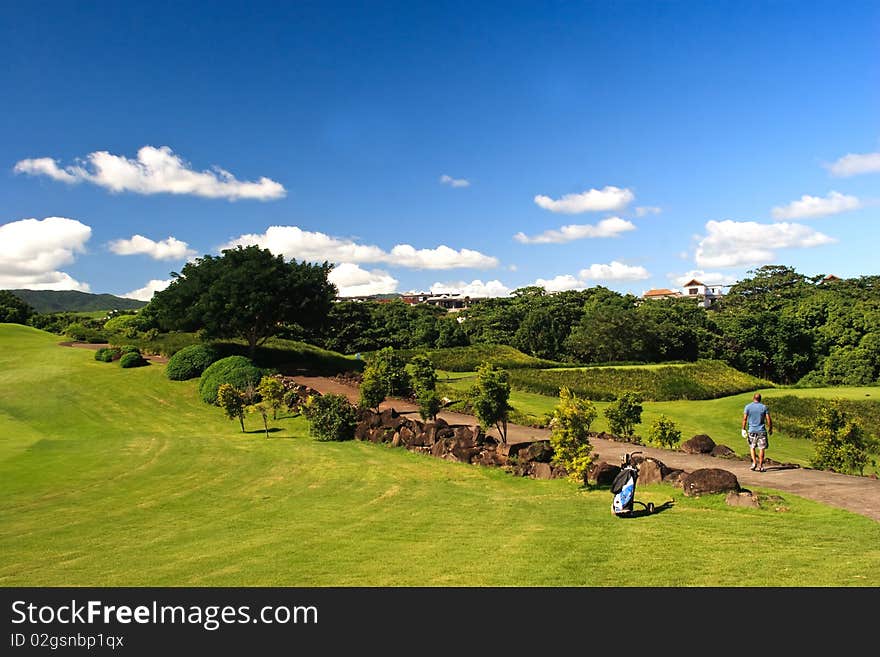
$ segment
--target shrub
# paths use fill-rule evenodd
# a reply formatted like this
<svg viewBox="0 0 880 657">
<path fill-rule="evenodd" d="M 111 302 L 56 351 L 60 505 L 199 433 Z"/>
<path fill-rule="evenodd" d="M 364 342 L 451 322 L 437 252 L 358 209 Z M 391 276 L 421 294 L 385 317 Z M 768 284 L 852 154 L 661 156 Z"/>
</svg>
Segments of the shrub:
<svg viewBox="0 0 880 657">
<path fill-rule="evenodd" d="M 378 409 L 382 401 L 386 398 L 387 384 L 376 367 L 370 365 L 365 369 L 361 383 L 359 387 L 360 393 L 360 398 L 359 403 L 361 407 L 366 408 Z"/>
<path fill-rule="evenodd" d="M 353 439 L 357 420 L 357 411 L 349 402 L 347 398 L 341 395 L 328 394 L 310 397 L 304 407 L 304 414 L 310 425 L 310 433 L 315 439 L 323 441 L 341 441 Z"/>
<path fill-rule="evenodd" d="M 91 343 L 98 343 L 105 342 L 106 338 L 104 333 L 98 330 L 86 326 L 80 322 L 73 322 L 64 329 L 65 335 L 75 341 Z"/>
<path fill-rule="evenodd" d="M 595 405 L 591 401 L 577 397 L 567 388 L 563 387 L 559 395 L 560 401 L 553 413 L 550 423 L 551 431 L 550 442 L 554 451 L 553 462 L 565 468 L 571 480 L 581 483 L 586 483 L 587 473 L 595 458 L 592 452 L 592 446 L 589 441 L 589 433 L 591 425 L 598 415 Z"/>
<path fill-rule="evenodd" d="M 115 348 L 108 348 L 104 347 L 96 350 L 94 358 L 98 361 L 105 362 L 110 362 L 117 359 L 121 356 L 120 350 Z"/>
<path fill-rule="evenodd" d="M 469 394 L 474 413 L 484 429 L 494 425 L 499 431 L 502 443 L 506 443 L 508 416 L 511 409 L 509 402 L 510 388 L 507 371 L 490 363 L 486 362 L 477 368 L 477 381 L 471 390 Z"/>
<path fill-rule="evenodd" d="M 277 419 L 277 411 L 284 403 L 285 388 L 281 380 L 273 376 L 263 376 L 260 381 L 256 391 L 259 395 L 263 404 L 272 410 L 273 415 L 273 419 Z"/>
<path fill-rule="evenodd" d="M 666 448 L 672 448 L 681 440 L 681 432 L 676 426 L 673 420 L 665 415 L 660 415 L 652 424 L 649 431 L 649 441 L 654 444 Z"/>
<path fill-rule="evenodd" d="M 249 359 L 243 356 L 231 356 L 218 360 L 205 369 L 201 376 L 199 384 L 199 396 L 205 403 L 216 404 L 219 385 L 227 383 L 240 390 L 246 390 L 257 386 L 263 374 L 262 370 L 254 365 Z"/>
<path fill-rule="evenodd" d="M 166 376 L 171 380 L 178 381 L 187 380 L 198 377 L 217 359 L 217 351 L 208 345 L 196 344 L 184 348 L 176 352 L 169 360 L 165 369 Z"/>
<path fill-rule="evenodd" d="M 641 414 L 643 409 L 641 404 L 642 400 L 640 397 L 632 393 L 626 392 L 621 395 L 618 400 L 611 404 L 605 409 L 604 414 L 608 420 L 610 429 L 612 433 L 626 437 L 630 437 L 634 434 L 634 425 L 641 423 Z"/>
<path fill-rule="evenodd" d="M 227 418 L 231 420 L 239 419 L 242 433 L 245 430 L 243 418 L 246 405 L 245 395 L 240 391 L 229 384 L 225 383 L 218 386 L 217 403 L 223 410 Z"/>
<path fill-rule="evenodd" d="M 126 338 L 133 338 L 137 337 L 140 323 L 140 318 L 132 314 L 130 315 L 120 315 L 112 318 L 106 321 L 103 326 L 104 331 L 110 334 L 114 334 L 122 336 Z"/>
<path fill-rule="evenodd" d="M 420 389 L 417 393 L 417 400 L 419 408 L 419 413 L 422 420 L 435 419 L 441 407 L 441 399 L 439 394 L 436 390 L 430 389 Z"/>
<path fill-rule="evenodd" d="M 869 444 L 860 425 L 848 419 L 846 414 L 837 403 L 833 402 L 821 407 L 817 418 L 810 429 L 816 451 L 810 463 L 813 467 L 843 473 L 862 473 L 868 461 L 868 452 Z"/>
<path fill-rule="evenodd" d="M 129 352 L 122 355 L 119 360 L 120 366 L 123 368 L 139 367 L 147 364 L 147 362 L 139 353 L 133 352 Z"/>
<path fill-rule="evenodd" d="M 142 355 L 140 350 L 137 346 L 126 344 L 118 347 L 119 352 L 123 355 L 129 353 L 137 353 L 138 355 Z"/>
</svg>

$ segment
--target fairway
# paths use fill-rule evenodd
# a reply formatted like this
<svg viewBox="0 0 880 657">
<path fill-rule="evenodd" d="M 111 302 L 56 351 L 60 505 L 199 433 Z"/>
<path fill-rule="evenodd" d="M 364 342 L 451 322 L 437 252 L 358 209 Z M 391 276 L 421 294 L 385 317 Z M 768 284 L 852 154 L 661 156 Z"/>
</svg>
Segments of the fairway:
<svg viewBox="0 0 880 657">
<path fill-rule="evenodd" d="M 247 417 L 247 434 L 197 398 L 197 381 L 170 382 L 159 365 L 127 370 L 94 360 L 92 351 L 57 346 L 59 337 L 18 325 L 0 325 L 0 586 L 880 586 L 880 523 L 785 493 L 784 500 L 760 509 L 729 508 L 721 495 L 693 499 L 666 485 L 640 487 L 636 498 L 659 505 L 675 496 L 674 505 L 655 516 L 622 520 L 611 515 L 608 490 L 584 490 L 565 480 L 538 481 L 514 477 L 500 470 L 443 461 L 403 450 L 361 442 L 323 443 L 310 439 L 304 419 L 286 417 L 270 423 L 276 430 L 266 439 L 256 418 Z M 651 404 L 652 412 L 682 404 L 678 417 L 691 415 L 694 427 L 709 416 L 737 426 L 741 399 Z M 684 409 L 705 408 L 699 415 Z"/>
</svg>

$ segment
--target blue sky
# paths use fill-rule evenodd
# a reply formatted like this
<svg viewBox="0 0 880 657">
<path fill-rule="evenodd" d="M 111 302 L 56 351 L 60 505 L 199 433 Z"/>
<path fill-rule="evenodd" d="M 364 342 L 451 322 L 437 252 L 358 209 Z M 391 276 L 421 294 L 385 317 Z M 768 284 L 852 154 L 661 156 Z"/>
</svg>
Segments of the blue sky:
<svg viewBox="0 0 880 657">
<path fill-rule="evenodd" d="M 534 283 L 555 291 L 602 285 L 626 293 L 679 285 L 693 275 L 710 284 L 730 284 L 763 264 L 785 264 L 807 275 L 830 273 L 846 277 L 880 273 L 877 256 L 880 219 L 880 4 L 873 2 L 654 2 L 212 3 L 0 2 L 0 89 L 0 288 L 77 289 L 148 298 L 191 258 L 237 244 L 259 244 L 292 259 L 335 262 L 332 278 L 345 294 L 435 289 L 497 295 Z"/>
</svg>

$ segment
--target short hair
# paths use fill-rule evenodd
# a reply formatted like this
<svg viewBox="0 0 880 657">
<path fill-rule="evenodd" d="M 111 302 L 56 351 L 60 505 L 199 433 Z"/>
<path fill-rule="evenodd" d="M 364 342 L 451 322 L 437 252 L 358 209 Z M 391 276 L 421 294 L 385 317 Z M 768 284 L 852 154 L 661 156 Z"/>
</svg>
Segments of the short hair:
<svg viewBox="0 0 880 657">
<path fill-rule="evenodd" d="M 754 401 L 761 401 L 761 394 L 759 393 L 755 393 L 753 397 Z"/>
</svg>

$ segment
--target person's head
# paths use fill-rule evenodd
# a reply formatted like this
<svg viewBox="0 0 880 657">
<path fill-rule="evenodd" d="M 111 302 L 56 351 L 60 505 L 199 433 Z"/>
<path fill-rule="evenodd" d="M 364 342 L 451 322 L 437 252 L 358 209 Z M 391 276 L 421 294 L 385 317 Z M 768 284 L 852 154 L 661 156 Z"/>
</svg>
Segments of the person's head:
<svg viewBox="0 0 880 657">
<path fill-rule="evenodd" d="M 760 402 L 762 398 L 761 394 L 759 393 L 755 393 L 753 397 L 753 400 L 756 402 Z"/>
</svg>

